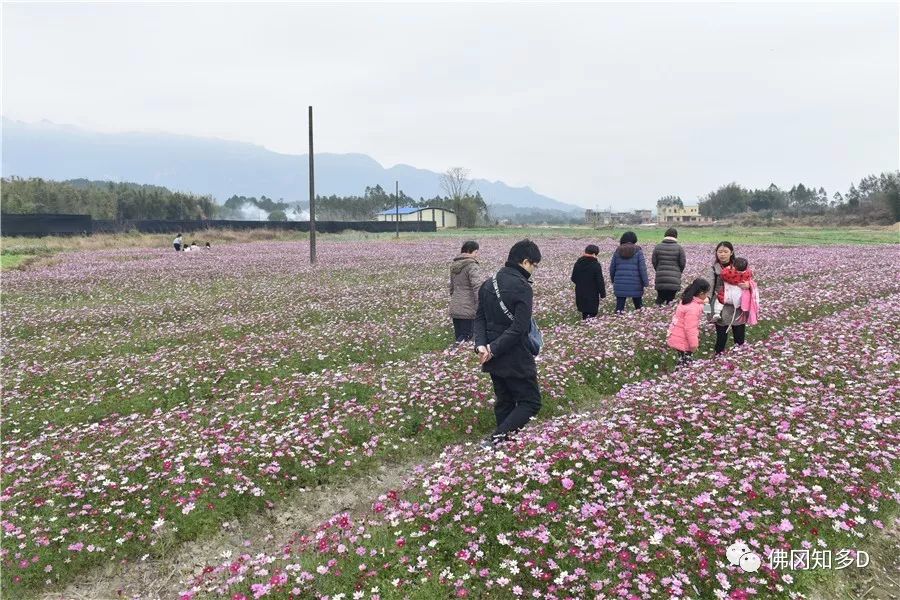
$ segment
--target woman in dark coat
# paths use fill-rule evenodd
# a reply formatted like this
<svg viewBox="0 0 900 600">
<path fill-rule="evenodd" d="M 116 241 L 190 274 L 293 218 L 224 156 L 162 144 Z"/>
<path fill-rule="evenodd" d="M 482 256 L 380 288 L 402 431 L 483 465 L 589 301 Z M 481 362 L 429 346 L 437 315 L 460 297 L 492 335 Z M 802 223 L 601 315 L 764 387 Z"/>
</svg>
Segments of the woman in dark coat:
<svg viewBox="0 0 900 600">
<path fill-rule="evenodd" d="M 598 246 L 591 244 L 585 248 L 584 253 L 576 262 L 572 269 L 571 280 L 575 284 L 576 302 L 577 309 L 582 313 L 582 320 L 598 316 L 599 308 L 599 300 L 606 297 L 605 283 L 601 266 L 598 260 L 599 250 Z"/>
<path fill-rule="evenodd" d="M 642 249 L 637 244 L 637 235 L 633 232 L 627 232 L 620 238 L 620 245 L 614 253 L 610 265 L 609 272 L 616 298 L 616 312 L 623 312 L 628 298 L 632 298 L 636 310 L 641 308 L 644 289 L 648 284 L 648 277 L 646 263 Z"/>
<path fill-rule="evenodd" d="M 651 263 L 655 271 L 655 288 L 657 292 L 656 305 L 670 304 L 681 289 L 682 274 L 686 265 L 686 256 L 684 250 L 677 240 L 677 229 L 669 228 L 666 232 L 662 242 L 656 245 L 651 256 Z"/>
</svg>

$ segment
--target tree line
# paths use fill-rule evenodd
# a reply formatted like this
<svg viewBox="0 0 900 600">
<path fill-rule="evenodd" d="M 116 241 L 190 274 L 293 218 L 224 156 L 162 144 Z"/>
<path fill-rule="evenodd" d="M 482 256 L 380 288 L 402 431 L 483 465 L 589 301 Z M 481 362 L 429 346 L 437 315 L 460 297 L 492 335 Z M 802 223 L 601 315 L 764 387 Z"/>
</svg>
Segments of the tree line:
<svg viewBox="0 0 900 600">
<path fill-rule="evenodd" d="M 0 196 L 3 212 L 22 214 L 88 214 L 96 220 L 191 220 L 214 218 L 219 207 L 212 197 L 172 191 L 161 186 L 81 179 L 55 181 L 33 178 L 10 177 L 2 179 L 2 192 Z"/>
<path fill-rule="evenodd" d="M 81 179 L 54 181 L 37 178 L 2 178 L 2 207 L 4 212 L 23 214 L 88 214 L 98 220 L 131 220 L 266 219 L 274 221 L 293 219 L 308 219 L 308 202 L 288 202 L 282 199 L 234 195 L 219 206 L 212 197 L 173 191 L 161 186 Z M 492 224 L 486 202 L 478 191 L 472 192 L 465 169 L 447 171 L 447 181 L 441 180 L 447 195 L 415 200 L 401 190 L 399 194 L 388 193 L 379 185 L 367 186 L 362 196 L 316 196 L 316 218 L 323 220 L 373 220 L 379 212 L 399 207 L 431 207 L 455 210 L 460 227 L 470 227 Z"/>
<path fill-rule="evenodd" d="M 744 214 L 797 217 L 827 215 L 842 217 L 858 217 L 861 221 L 892 223 L 900 220 L 900 170 L 863 177 L 858 184 L 852 184 L 846 193 L 836 192 L 830 197 L 823 187 L 807 186 L 801 183 L 784 190 L 773 184 L 763 189 L 747 189 L 734 182 L 724 185 L 699 200 L 699 210 L 702 215 L 717 219 L 733 217 Z M 677 196 L 667 196 L 659 199 L 656 207 L 671 206 L 683 207 L 683 201 Z"/>
</svg>

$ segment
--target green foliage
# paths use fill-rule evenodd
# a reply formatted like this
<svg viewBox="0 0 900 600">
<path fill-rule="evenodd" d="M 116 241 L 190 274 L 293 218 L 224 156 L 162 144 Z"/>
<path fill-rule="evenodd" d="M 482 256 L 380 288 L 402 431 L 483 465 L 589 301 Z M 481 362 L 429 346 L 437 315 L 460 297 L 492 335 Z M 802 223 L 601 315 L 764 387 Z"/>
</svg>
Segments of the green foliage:
<svg viewBox="0 0 900 600">
<path fill-rule="evenodd" d="M 288 219 L 285 211 L 279 208 L 271 211 L 268 216 L 268 221 L 287 221 Z"/>
<path fill-rule="evenodd" d="M 669 207 L 674 206 L 680 208 L 680 209 L 684 207 L 683 201 L 679 196 L 671 195 L 667 195 L 657 200 L 657 208 Z"/>
<path fill-rule="evenodd" d="M 751 192 L 748 201 L 748 208 L 752 211 L 756 212 L 769 211 L 779 211 L 784 210 L 787 206 L 787 195 L 773 183 L 766 189 L 758 189 Z"/>
<path fill-rule="evenodd" d="M 160 186 L 80 179 L 58 182 L 35 178 L 26 179 L 12 177 L 2 179 L 2 204 L 4 212 L 21 214 L 34 213 L 89 214 L 95 219 L 108 220 L 143 219 L 207 219 L 215 217 L 218 207 L 211 197 L 171 191 Z"/>
<path fill-rule="evenodd" d="M 893 223 L 900 220 L 900 170 L 864 177 L 857 185 L 852 183 L 846 194 L 836 192 L 830 201 L 825 188 L 817 188 L 799 183 L 787 191 L 780 190 L 774 183 L 765 189 L 748 190 L 735 183 L 728 184 L 702 198 L 699 205 L 701 214 L 715 218 L 725 218 L 748 212 L 759 213 L 770 219 L 776 215 L 803 216 L 832 214 L 854 216 L 863 222 L 882 223 Z M 668 205 L 676 197 L 667 196 L 658 201 L 658 206 Z"/>
<path fill-rule="evenodd" d="M 700 202 L 699 207 L 700 213 L 705 216 L 710 216 L 716 218 L 731 216 L 746 211 L 750 200 L 750 192 L 736 183 L 732 182 L 707 195 L 705 199 Z"/>
</svg>

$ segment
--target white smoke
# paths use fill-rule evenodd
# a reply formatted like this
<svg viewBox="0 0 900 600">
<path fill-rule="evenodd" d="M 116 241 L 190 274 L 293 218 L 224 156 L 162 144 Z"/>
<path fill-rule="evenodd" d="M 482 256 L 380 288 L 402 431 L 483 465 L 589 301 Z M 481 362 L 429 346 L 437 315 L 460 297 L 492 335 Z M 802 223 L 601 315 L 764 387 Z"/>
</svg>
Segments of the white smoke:
<svg viewBox="0 0 900 600">
<path fill-rule="evenodd" d="M 236 213 L 235 218 L 237 220 L 259 220 L 263 221 L 268 220 L 269 213 L 263 209 L 249 203 L 242 206 Z"/>
<path fill-rule="evenodd" d="M 308 210 L 303 210 L 296 206 L 294 206 L 286 212 L 288 220 L 293 221 L 308 221 L 310 217 Z"/>
</svg>

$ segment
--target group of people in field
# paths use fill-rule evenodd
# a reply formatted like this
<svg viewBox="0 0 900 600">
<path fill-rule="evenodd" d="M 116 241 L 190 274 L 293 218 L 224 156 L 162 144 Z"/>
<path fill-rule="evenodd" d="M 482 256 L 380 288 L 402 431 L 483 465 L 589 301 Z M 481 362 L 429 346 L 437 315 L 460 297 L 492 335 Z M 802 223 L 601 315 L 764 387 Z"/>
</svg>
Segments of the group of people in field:
<svg viewBox="0 0 900 600">
<path fill-rule="evenodd" d="M 490 374 L 495 394 L 496 429 L 481 445 L 492 447 L 526 424 L 542 408 L 535 361 L 543 342 L 533 315 L 533 276 L 541 260 L 541 251 L 534 242 L 526 239 L 513 244 L 504 266 L 487 280 L 482 277 L 478 259 L 479 243 L 467 240 L 450 265 L 450 313 L 457 343 L 473 341 L 482 370 Z M 650 262 L 655 272 L 656 306 L 668 306 L 682 292 L 668 329 L 667 345 L 678 353 L 680 365 L 688 365 L 699 347 L 700 325 L 705 317 L 716 326 L 715 355 L 724 351 L 730 329 L 736 346 L 744 344 L 747 325 L 754 325 L 758 320 L 759 296 L 755 280 L 746 258 L 736 256 L 733 245 L 725 240 L 718 244 L 707 276 L 696 278 L 682 291 L 682 278 L 687 263 L 684 249 L 678 242 L 676 229 L 669 228 L 661 242 L 654 247 Z M 630 298 L 636 311 L 642 309 L 644 290 L 650 285 L 645 257 L 634 232 L 625 232 L 609 263 L 608 272 L 616 300 L 615 313 L 623 313 Z M 584 320 L 598 317 L 601 299 L 606 297 L 607 289 L 597 245 L 589 244 L 573 266 L 571 280 L 575 285 L 575 305 Z"/>
<path fill-rule="evenodd" d="M 184 252 L 197 251 L 202 250 L 195 240 L 189 245 L 184 243 L 182 234 L 179 232 L 173 241 L 173 245 L 176 252 Z M 211 245 L 208 240 L 205 244 L 204 249 L 211 249 Z"/>
</svg>

